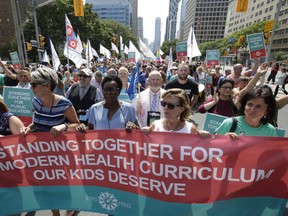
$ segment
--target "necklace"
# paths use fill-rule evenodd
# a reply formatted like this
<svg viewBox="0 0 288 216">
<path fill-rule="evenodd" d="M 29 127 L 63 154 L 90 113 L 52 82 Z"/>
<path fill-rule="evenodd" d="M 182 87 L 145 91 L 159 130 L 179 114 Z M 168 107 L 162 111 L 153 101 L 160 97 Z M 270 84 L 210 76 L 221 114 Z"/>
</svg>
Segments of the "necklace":
<svg viewBox="0 0 288 216">
<path fill-rule="evenodd" d="M 180 119 L 177 125 L 173 130 L 169 128 L 171 127 L 168 126 L 167 120 L 165 121 L 167 129 L 171 132 L 174 132 L 179 126 L 181 122 Z"/>
</svg>

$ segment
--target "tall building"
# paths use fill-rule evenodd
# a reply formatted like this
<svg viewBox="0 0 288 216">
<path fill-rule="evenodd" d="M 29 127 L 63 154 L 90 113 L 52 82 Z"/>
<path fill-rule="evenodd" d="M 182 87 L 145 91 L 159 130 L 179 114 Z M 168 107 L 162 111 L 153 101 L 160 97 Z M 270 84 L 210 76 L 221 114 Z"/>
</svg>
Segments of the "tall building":
<svg viewBox="0 0 288 216">
<path fill-rule="evenodd" d="M 176 37 L 176 27 L 177 19 L 178 5 L 178 1 L 180 0 L 170 0 L 169 4 L 169 8 L 168 25 L 168 32 L 166 32 L 165 36 L 166 36 L 165 40 L 174 40 Z"/>
<path fill-rule="evenodd" d="M 11 2 L 11 0 L 3 0 L 1 1 L 0 2 L 0 45 L 4 45 L 8 43 L 14 38 L 15 38 L 15 32 L 13 16 Z M 29 9 L 29 5 L 30 1 L 15 1 L 16 7 L 19 11 L 18 15 L 20 15 L 20 22 L 22 22 L 27 19 Z"/>
<path fill-rule="evenodd" d="M 188 0 L 180 0 L 178 4 L 177 22 L 176 27 L 176 39 L 180 40 L 178 41 L 183 41 L 184 29 L 185 19 L 186 15 L 187 1 Z"/>
<path fill-rule="evenodd" d="M 253 24 L 257 22 L 263 21 L 273 20 L 277 11 L 277 6 L 278 0 L 249 0 L 248 11 L 244 13 L 236 13 L 237 0 L 232 0 L 229 4 L 229 9 L 228 9 L 226 25 L 225 32 L 225 36 L 228 36 Z M 272 54 L 278 52 L 288 52 L 288 36 L 287 38 L 288 30 L 288 4 L 287 0 L 282 0 L 278 22 L 279 27 L 276 29 L 272 46 L 271 50 Z"/>
<path fill-rule="evenodd" d="M 288 9 L 288 4 L 287 0 L 286 1 L 282 0 L 282 3 L 278 21 L 279 25 L 280 26 L 276 29 L 272 46 L 271 52 L 274 54 L 277 52 L 283 52 L 287 54 L 288 52 Z"/>
<path fill-rule="evenodd" d="M 184 40 L 187 40 L 190 29 L 193 23 L 193 25 L 196 39 L 198 44 L 223 38 L 224 36 L 225 26 L 229 0 L 191 0 L 187 2 L 186 15 L 184 29 Z"/>
<path fill-rule="evenodd" d="M 137 23 L 138 13 L 138 0 L 129 0 L 130 4 L 131 2 L 132 10 L 132 20 L 131 20 L 132 22 L 131 29 L 134 34 L 137 35 L 138 27 L 137 28 L 138 21 Z"/>
<path fill-rule="evenodd" d="M 138 17 L 137 27 L 138 29 L 137 36 L 141 38 L 142 42 L 144 38 L 143 37 L 143 18 L 142 17 Z"/>
<path fill-rule="evenodd" d="M 155 20 L 155 29 L 154 33 L 155 31 L 154 41 L 153 52 L 156 52 L 158 48 L 159 49 L 161 45 L 161 18 L 159 17 L 158 16 Z"/>
<path fill-rule="evenodd" d="M 89 3 L 93 5 L 92 7 L 92 11 L 96 12 L 101 19 L 111 19 L 125 26 L 127 26 L 131 31 L 132 27 L 132 8 L 131 3 L 127 0 L 86 0 L 86 3 Z"/>
</svg>

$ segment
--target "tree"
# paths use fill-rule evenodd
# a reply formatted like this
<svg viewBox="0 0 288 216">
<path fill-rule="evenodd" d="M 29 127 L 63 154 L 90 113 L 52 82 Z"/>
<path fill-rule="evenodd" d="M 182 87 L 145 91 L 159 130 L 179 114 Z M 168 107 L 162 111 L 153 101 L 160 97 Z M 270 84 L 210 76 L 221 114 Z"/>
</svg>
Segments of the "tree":
<svg viewBox="0 0 288 216">
<path fill-rule="evenodd" d="M 89 38 L 92 47 L 98 50 L 101 43 L 104 47 L 111 48 L 111 42 L 114 36 L 120 34 L 123 38 L 125 42 L 131 40 L 136 45 L 137 38 L 130 33 L 128 28 L 118 23 L 111 20 L 103 20 L 99 19 L 97 13 L 92 11 L 92 5 L 86 3 L 84 9 L 84 17 L 75 17 L 74 15 L 73 0 L 56 0 L 55 4 L 47 5 L 37 9 L 37 17 L 39 28 L 40 29 L 39 33 L 45 37 L 49 36 L 52 40 L 55 47 L 64 46 L 66 39 L 65 18 L 65 14 L 67 15 L 72 25 L 75 32 L 80 35 L 81 39 L 84 43 Z M 32 14 L 24 26 L 25 37 L 28 41 L 36 38 L 35 29 Z M 60 59 L 64 57 L 62 53 L 58 53 Z M 33 55 L 32 51 L 29 55 Z"/>
<path fill-rule="evenodd" d="M 170 47 L 172 47 L 172 53 L 173 59 L 177 60 L 175 59 L 177 58 L 176 55 L 176 44 L 178 41 L 176 38 L 175 40 L 169 41 L 164 41 L 163 45 L 162 43 L 161 49 L 164 53 L 165 55 L 169 55 L 170 53 Z"/>
<path fill-rule="evenodd" d="M 223 55 L 225 51 L 229 48 L 231 50 L 233 46 L 237 46 L 238 44 L 238 40 L 239 36 L 242 36 L 243 38 L 241 46 L 238 46 L 238 48 L 242 48 L 245 52 L 248 44 L 247 40 L 246 39 L 247 35 L 262 32 L 264 27 L 265 21 L 261 21 L 254 24 L 246 28 L 236 32 L 229 36 L 225 38 L 200 44 L 199 47 L 201 53 L 206 53 L 206 50 L 210 50 L 219 49 L 220 53 L 220 55 Z M 203 54 L 201 58 L 206 57 Z"/>
</svg>

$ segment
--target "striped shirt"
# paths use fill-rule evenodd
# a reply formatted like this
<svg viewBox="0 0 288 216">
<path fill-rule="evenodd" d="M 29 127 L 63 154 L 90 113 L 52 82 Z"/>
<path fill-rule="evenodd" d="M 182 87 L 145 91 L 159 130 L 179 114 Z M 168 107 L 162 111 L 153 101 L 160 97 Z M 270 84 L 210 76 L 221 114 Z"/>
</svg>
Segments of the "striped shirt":
<svg viewBox="0 0 288 216">
<path fill-rule="evenodd" d="M 50 131 L 53 126 L 56 126 L 62 124 L 66 122 L 66 117 L 65 119 L 64 113 L 68 108 L 72 106 L 72 103 L 67 99 L 63 97 L 61 97 L 57 104 L 52 106 L 53 107 L 47 107 L 43 106 L 43 104 L 42 99 L 34 97 L 33 102 L 34 112 L 33 117 L 33 121 L 35 128 L 36 131 L 40 132 L 46 132 Z"/>
</svg>

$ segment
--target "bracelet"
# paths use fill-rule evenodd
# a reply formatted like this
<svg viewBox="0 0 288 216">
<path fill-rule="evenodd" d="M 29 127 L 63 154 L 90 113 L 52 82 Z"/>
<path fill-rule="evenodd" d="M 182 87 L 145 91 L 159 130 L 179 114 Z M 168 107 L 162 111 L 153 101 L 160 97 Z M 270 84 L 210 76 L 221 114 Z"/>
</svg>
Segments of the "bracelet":
<svg viewBox="0 0 288 216">
<path fill-rule="evenodd" d="M 64 123 L 65 127 L 64 131 L 67 131 L 68 129 L 68 124 L 66 123 Z"/>
</svg>

